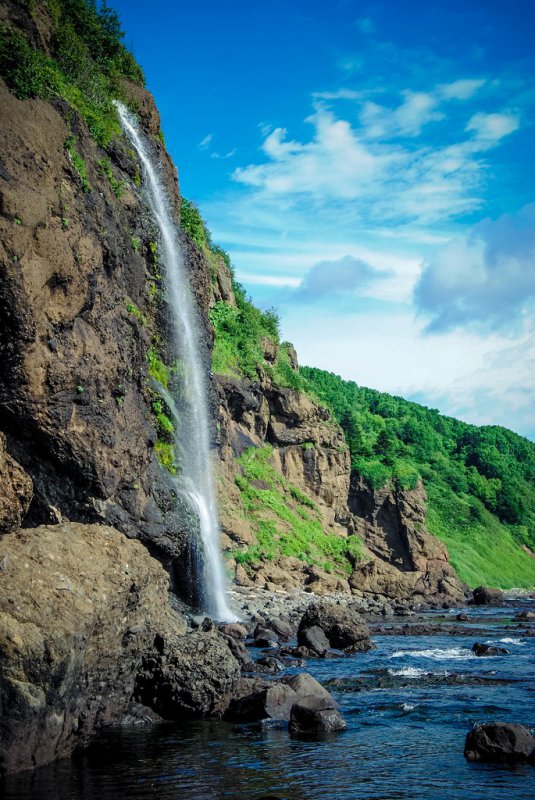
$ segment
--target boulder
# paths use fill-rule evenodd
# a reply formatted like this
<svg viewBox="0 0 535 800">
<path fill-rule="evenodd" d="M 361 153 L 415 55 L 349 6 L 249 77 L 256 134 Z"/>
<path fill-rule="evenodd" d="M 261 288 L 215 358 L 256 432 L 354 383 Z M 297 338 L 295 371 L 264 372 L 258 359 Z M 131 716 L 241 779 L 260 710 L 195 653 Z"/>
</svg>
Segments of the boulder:
<svg viewBox="0 0 535 800">
<path fill-rule="evenodd" d="M 233 638 L 237 640 L 241 640 L 246 638 L 248 633 L 247 629 L 244 625 L 237 623 L 227 623 L 220 626 L 220 631 L 224 634 Z"/>
<path fill-rule="evenodd" d="M 473 605 L 487 605 L 498 606 L 503 605 L 504 599 L 503 592 L 499 589 L 498 589 L 481 586 L 473 589 Z"/>
<path fill-rule="evenodd" d="M 300 629 L 298 636 L 298 645 L 306 648 L 319 657 L 324 656 L 330 647 L 330 643 L 322 629 L 318 625 Z"/>
<path fill-rule="evenodd" d="M 280 720 L 289 720 L 291 709 L 297 698 L 296 692 L 288 685 L 276 682 L 259 681 L 254 679 L 243 679 L 238 685 L 225 713 L 225 718 L 236 722 L 251 722 L 270 718 Z"/>
<path fill-rule="evenodd" d="M 267 628 L 257 626 L 254 633 L 254 639 L 253 646 L 262 648 L 277 647 L 279 642 L 277 634 L 273 631 Z"/>
<path fill-rule="evenodd" d="M 338 708 L 338 704 L 330 694 L 317 680 L 307 673 L 300 673 L 298 674 L 282 678 L 282 682 L 291 687 L 295 692 L 299 699 L 312 696 L 322 699 L 329 703 L 329 707 Z"/>
<path fill-rule="evenodd" d="M 535 739 L 526 727 L 517 724 L 494 722 L 476 726 L 467 734 L 464 752 L 465 757 L 471 761 L 500 762 L 526 762 L 535 763 Z"/>
<path fill-rule="evenodd" d="M 0 562 L 4 565 L 0 577 L 0 774 L 30 769 L 71 754 L 76 747 L 85 744 L 104 726 L 122 721 L 135 693 L 136 680 L 144 659 L 154 652 L 155 642 L 164 630 L 174 636 L 178 648 L 186 629 L 186 622 L 168 606 L 168 574 L 141 544 L 106 526 L 65 523 L 9 533 L 0 538 Z"/>
<path fill-rule="evenodd" d="M 522 611 L 516 613 L 515 617 L 515 621 L 526 622 L 535 621 L 535 612 L 531 611 Z"/>
<path fill-rule="evenodd" d="M 325 734 L 344 730 L 348 725 L 339 711 L 330 704 L 329 700 L 312 695 L 301 699 L 292 706 L 289 727 L 291 734 Z"/>
<path fill-rule="evenodd" d="M 348 607 L 329 602 L 324 603 L 310 605 L 300 621 L 298 632 L 298 643 L 301 645 L 305 630 L 314 627 L 320 628 L 328 640 L 330 647 L 350 652 L 356 652 L 368 650 L 373 646 L 370 640 L 370 630 L 359 614 Z"/>
<path fill-rule="evenodd" d="M 155 650 L 144 661 L 137 685 L 137 693 L 141 702 L 149 706 L 166 719 L 171 720 L 187 717 L 204 717 L 221 715 L 228 704 L 231 693 L 240 675 L 240 667 L 229 646 L 228 638 L 214 630 L 209 632 L 195 631 L 179 638 L 167 631 L 158 637 Z"/>
<path fill-rule="evenodd" d="M 481 657 L 493 656 L 507 654 L 511 652 L 505 648 L 496 646 L 490 644 L 482 643 L 476 643 L 471 647 L 472 651 L 476 656 Z"/>
</svg>

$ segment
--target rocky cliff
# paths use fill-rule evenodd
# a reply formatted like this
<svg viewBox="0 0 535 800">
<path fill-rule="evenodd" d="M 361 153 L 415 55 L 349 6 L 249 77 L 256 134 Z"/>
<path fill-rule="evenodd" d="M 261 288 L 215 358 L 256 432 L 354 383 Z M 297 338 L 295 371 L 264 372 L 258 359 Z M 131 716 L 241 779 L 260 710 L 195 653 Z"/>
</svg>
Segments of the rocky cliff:
<svg viewBox="0 0 535 800">
<path fill-rule="evenodd" d="M 295 390 L 274 386 L 260 369 L 258 383 L 222 377 L 218 378 L 220 398 L 219 428 L 221 520 L 225 546 L 231 555 L 230 566 L 235 568 L 238 583 L 276 590 L 303 587 L 314 593 L 344 592 L 355 595 L 432 603 L 457 602 L 464 598 L 464 590 L 448 560 L 446 547 L 429 533 L 425 526 L 426 496 L 421 481 L 414 490 L 402 490 L 390 485 L 376 491 L 357 473 L 352 473 L 349 453 L 342 430 L 333 420 L 327 410 Z M 274 472 L 283 476 L 276 489 L 284 496 L 284 512 L 271 503 L 269 475 L 261 475 L 251 484 L 258 489 L 251 508 L 251 494 L 243 490 L 244 454 L 251 453 L 251 448 L 265 453 Z M 301 519 L 308 515 L 311 539 L 318 522 L 331 539 L 326 549 L 319 544 L 303 555 L 298 551 L 306 548 L 301 542 L 294 557 L 285 554 L 296 535 L 287 513 L 292 507 Z M 255 549 L 263 523 L 270 523 L 272 539 L 279 544 L 272 551 Z"/>
</svg>

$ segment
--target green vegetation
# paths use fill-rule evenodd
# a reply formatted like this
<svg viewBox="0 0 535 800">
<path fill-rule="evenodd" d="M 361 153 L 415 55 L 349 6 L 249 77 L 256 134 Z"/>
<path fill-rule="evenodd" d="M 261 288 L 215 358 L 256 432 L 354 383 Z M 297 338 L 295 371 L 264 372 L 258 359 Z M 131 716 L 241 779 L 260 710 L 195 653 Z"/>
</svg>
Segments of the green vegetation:
<svg viewBox="0 0 535 800">
<path fill-rule="evenodd" d="M 421 475 L 428 494 L 428 529 L 447 544 L 452 561 L 462 579 L 471 585 L 482 581 L 505 587 L 535 586 L 535 558 L 522 548 L 535 549 L 535 446 L 524 438 L 504 428 L 496 426 L 477 427 L 440 414 L 435 410 L 383 393 L 362 387 L 322 370 L 304 367 L 299 371 L 311 390 L 331 411 L 344 430 L 350 449 L 353 468 L 363 474 L 375 488 L 391 481 L 403 488 L 413 488 Z"/>
<path fill-rule="evenodd" d="M 21 31 L 0 24 L 0 73 L 13 93 L 20 99 L 38 97 L 48 101 L 56 97 L 62 98 L 83 117 L 91 134 L 97 143 L 105 147 L 114 135 L 120 134 L 120 127 L 113 101 L 117 99 L 125 99 L 121 82 L 125 77 L 143 85 L 144 79 L 141 69 L 123 43 L 124 36 L 117 14 L 103 2 L 98 6 L 91 0 L 49 0 L 46 4 L 53 27 L 50 56 L 32 47 Z"/>
<path fill-rule="evenodd" d="M 141 241 L 139 237 L 133 236 L 131 238 L 131 246 L 134 251 L 135 252 L 139 252 L 141 248 Z"/>
<path fill-rule="evenodd" d="M 171 443 L 159 438 L 155 445 L 155 452 L 159 462 L 171 475 L 175 475 L 178 468 L 176 462 L 174 445 Z"/>
<path fill-rule="evenodd" d="M 279 339 L 277 315 L 272 311 L 262 312 L 252 304 L 239 284 L 234 283 L 234 292 L 236 300 L 236 307 L 224 302 L 217 302 L 211 312 L 210 317 L 215 330 L 215 339 L 212 360 L 213 371 L 219 374 L 243 376 L 253 379 L 257 378 L 257 366 L 263 363 L 264 359 L 262 344 L 262 339 L 267 338 L 277 344 Z"/>
<path fill-rule="evenodd" d="M 154 343 L 149 349 L 147 355 L 147 359 L 149 375 L 151 376 L 166 389 L 168 389 L 171 378 L 172 370 L 164 363 L 159 354 L 157 346 Z"/>
<path fill-rule="evenodd" d="M 84 159 L 78 152 L 76 148 L 76 138 L 71 134 L 65 141 L 65 148 L 72 164 L 79 177 L 83 191 L 87 192 L 91 191 L 91 187 L 86 164 Z"/>
<path fill-rule="evenodd" d="M 138 320 L 141 326 L 145 327 L 147 324 L 147 319 L 146 317 L 135 304 L 130 301 L 126 300 L 124 302 L 127 311 Z"/>
<path fill-rule="evenodd" d="M 316 565 L 329 571 L 335 568 L 339 573 L 350 574 L 356 560 L 362 558 L 361 540 L 355 536 L 345 538 L 324 531 L 321 516 L 313 501 L 299 489 L 288 482 L 271 464 L 272 448 L 268 446 L 261 448 L 250 448 L 237 459 L 242 471 L 235 479 L 241 495 L 243 506 L 256 531 L 257 544 L 232 552 L 237 563 L 248 563 L 263 560 L 272 560 L 282 556 L 293 556 L 311 565 Z"/>
<path fill-rule="evenodd" d="M 98 172 L 101 177 L 107 177 L 111 188 L 117 198 L 120 199 L 124 190 L 125 183 L 121 180 L 118 180 L 114 177 L 109 160 L 105 158 L 97 161 Z"/>
</svg>

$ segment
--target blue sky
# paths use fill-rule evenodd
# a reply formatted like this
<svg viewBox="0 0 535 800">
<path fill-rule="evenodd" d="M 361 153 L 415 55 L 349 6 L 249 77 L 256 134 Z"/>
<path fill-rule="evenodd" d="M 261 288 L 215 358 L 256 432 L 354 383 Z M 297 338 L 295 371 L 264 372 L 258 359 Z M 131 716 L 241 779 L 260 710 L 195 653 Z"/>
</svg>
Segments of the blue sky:
<svg viewBox="0 0 535 800">
<path fill-rule="evenodd" d="M 364 385 L 405 396 L 477 424 L 503 424 L 535 440 L 535 183 L 534 146 L 535 2 L 528 0 L 358 2 L 354 0 L 243 0 L 176 2 L 113 1 L 160 110 L 167 144 L 177 165 L 183 194 L 197 202 L 217 242 L 230 252 L 238 277 L 259 306 L 279 309 L 284 337 L 295 343 L 302 363 L 326 368 Z"/>
</svg>

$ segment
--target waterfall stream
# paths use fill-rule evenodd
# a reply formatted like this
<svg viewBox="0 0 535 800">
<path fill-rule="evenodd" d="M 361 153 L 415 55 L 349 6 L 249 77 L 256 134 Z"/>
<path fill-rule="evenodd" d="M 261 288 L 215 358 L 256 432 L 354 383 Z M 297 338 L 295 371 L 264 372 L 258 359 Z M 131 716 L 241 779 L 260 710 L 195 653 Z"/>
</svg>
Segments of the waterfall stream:
<svg viewBox="0 0 535 800">
<path fill-rule="evenodd" d="M 210 457 L 209 422 L 205 369 L 200 354 L 200 328 L 194 299 L 189 284 L 176 224 L 173 219 L 169 201 L 160 174 L 160 170 L 135 119 L 122 104 L 117 103 L 118 112 L 124 131 L 137 152 L 143 168 L 146 196 L 159 229 L 161 241 L 161 259 L 166 271 L 169 307 L 172 317 L 175 353 L 180 357 L 183 367 L 183 378 L 179 403 L 177 398 L 163 397 L 175 418 L 175 443 L 176 457 L 180 467 L 176 477 L 177 491 L 198 519 L 203 548 L 204 575 L 197 578 L 203 580 L 207 606 L 206 611 L 218 620 L 225 621 L 237 620 L 227 598 L 226 581 L 220 548 L 217 504 Z"/>
</svg>

